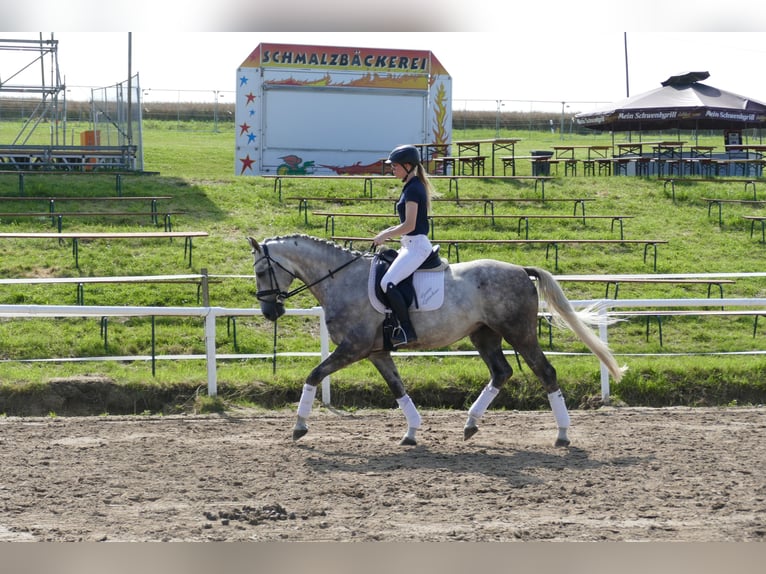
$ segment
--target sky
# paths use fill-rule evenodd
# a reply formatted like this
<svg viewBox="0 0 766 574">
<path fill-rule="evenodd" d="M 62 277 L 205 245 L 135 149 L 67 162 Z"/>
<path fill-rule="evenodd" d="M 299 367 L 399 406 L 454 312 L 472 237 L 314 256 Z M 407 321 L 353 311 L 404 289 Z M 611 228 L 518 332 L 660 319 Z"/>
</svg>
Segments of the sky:
<svg viewBox="0 0 766 574">
<path fill-rule="evenodd" d="M 613 22 L 617 0 L 609 0 L 611 19 L 586 16 L 587 26 L 577 25 L 583 3 L 569 3 L 568 18 L 551 17 L 544 7 L 514 17 L 515 12 L 508 12 L 500 29 L 491 18 L 478 24 L 470 20 L 419 23 L 412 13 L 394 23 L 401 0 L 391 0 L 372 12 L 366 21 L 356 16 L 346 21 L 330 20 L 338 31 L 300 31 L 311 23 L 312 12 L 303 15 L 306 22 L 293 20 L 295 31 L 256 31 L 238 31 L 236 21 L 225 21 L 231 31 L 158 31 L 137 27 L 136 31 L 76 32 L 0 32 L 0 38 L 58 39 L 58 69 L 71 99 L 87 99 L 92 87 L 109 86 L 128 78 L 128 53 L 131 72 L 138 75 L 145 101 L 232 101 L 236 90 L 237 68 L 260 42 L 332 46 L 429 50 L 442 62 L 452 78 L 453 109 L 497 109 L 499 99 L 503 110 L 561 110 L 563 101 L 568 112 L 588 111 L 604 104 L 659 87 L 669 76 L 688 71 L 709 71 L 707 84 L 766 102 L 766 85 L 761 70 L 766 54 L 766 32 L 749 31 L 764 18 L 747 12 L 747 2 L 739 2 L 733 14 L 720 4 L 704 18 L 699 16 L 707 4 L 705 0 L 693 3 L 696 17 L 672 18 L 672 11 L 691 4 L 682 0 L 660 3 L 655 0 L 646 0 L 632 12 L 623 11 L 623 21 Z M 671 17 L 678 30 L 623 31 L 648 14 L 659 24 Z M 19 65 L 14 58 L 29 60 L 29 54 L 12 54 L 0 52 L 0 82 L 7 82 Z M 450 5 L 449 13 L 482 4 L 483 0 L 471 1 Z M 28 82 L 40 83 L 39 63 L 22 72 L 32 75 Z M 379 31 L 370 22 L 388 25 L 402 31 Z M 324 5 L 332 13 L 334 3 L 309 2 L 306 6 Z M 421 0 L 408 6 L 427 6 L 430 0 Z M 301 1 L 289 3 L 290 8 L 300 8 Z M 221 0 L 223 9 L 235 0 Z M 14 82 L 24 79 L 21 74 L 12 78 Z M 454 30 L 461 23 L 467 31 Z M 374 28 L 361 32 L 343 29 L 363 29 Z M 414 27 L 425 31 L 406 31 Z"/>
</svg>

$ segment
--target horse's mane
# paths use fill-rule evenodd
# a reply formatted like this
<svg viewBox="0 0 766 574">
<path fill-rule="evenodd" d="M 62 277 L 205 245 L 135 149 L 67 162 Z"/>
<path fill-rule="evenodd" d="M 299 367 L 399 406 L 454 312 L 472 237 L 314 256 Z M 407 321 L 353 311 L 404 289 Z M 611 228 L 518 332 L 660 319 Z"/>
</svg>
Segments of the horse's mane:
<svg viewBox="0 0 766 574">
<path fill-rule="evenodd" d="M 294 239 L 308 240 L 314 243 L 327 246 L 338 252 L 353 256 L 357 256 L 365 252 L 345 247 L 335 242 L 309 235 L 307 234 L 296 233 L 292 234 L 272 237 L 264 240 L 264 243 L 271 241 L 289 240 Z"/>
</svg>

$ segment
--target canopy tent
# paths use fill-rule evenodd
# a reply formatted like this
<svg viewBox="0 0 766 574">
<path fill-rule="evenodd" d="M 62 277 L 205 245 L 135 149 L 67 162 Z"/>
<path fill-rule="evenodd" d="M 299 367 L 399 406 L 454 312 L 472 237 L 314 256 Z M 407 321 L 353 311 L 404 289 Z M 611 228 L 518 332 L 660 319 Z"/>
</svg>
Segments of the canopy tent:
<svg viewBox="0 0 766 574">
<path fill-rule="evenodd" d="M 658 88 L 620 101 L 598 110 L 576 114 L 574 119 L 577 124 L 586 128 L 605 131 L 637 131 L 687 129 L 737 130 L 766 127 L 766 103 L 700 83 L 709 77 L 709 72 L 687 72 L 669 78 Z"/>
</svg>

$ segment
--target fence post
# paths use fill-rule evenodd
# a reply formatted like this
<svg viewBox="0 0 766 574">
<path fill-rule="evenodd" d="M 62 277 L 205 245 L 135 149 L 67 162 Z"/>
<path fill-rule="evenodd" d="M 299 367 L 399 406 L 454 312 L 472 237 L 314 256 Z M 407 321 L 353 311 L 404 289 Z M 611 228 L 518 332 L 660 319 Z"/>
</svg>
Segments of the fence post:
<svg viewBox="0 0 766 574">
<path fill-rule="evenodd" d="M 217 396 L 217 376 L 216 353 L 216 321 L 217 315 L 212 309 L 208 308 L 208 311 L 205 315 L 205 335 L 206 357 L 207 370 L 208 392 L 208 396 L 213 397 Z"/>
<path fill-rule="evenodd" d="M 209 294 L 209 279 L 207 267 L 200 270 L 201 276 L 201 281 L 200 286 L 202 293 L 202 303 L 203 307 L 210 307 Z"/>
<path fill-rule="evenodd" d="M 609 372 L 605 364 L 601 361 L 600 365 L 601 387 L 601 394 L 603 404 L 608 404 L 610 400 L 610 393 Z M 607 314 L 607 305 L 599 305 L 599 312 L 600 317 L 599 324 L 599 336 L 602 342 L 608 346 L 607 323 L 608 319 Z"/>
<path fill-rule="evenodd" d="M 320 322 L 320 344 L 321 360 L 324 361 L 329 355 L 329 333 L 325 321 L 324 311 L 322 307 L 316 307 Z M 330 393 L 330 377 L 328 376 L 322 380 L 322 403 L 325 405 L 330 405 L 331 400 Z"/>
</svg>

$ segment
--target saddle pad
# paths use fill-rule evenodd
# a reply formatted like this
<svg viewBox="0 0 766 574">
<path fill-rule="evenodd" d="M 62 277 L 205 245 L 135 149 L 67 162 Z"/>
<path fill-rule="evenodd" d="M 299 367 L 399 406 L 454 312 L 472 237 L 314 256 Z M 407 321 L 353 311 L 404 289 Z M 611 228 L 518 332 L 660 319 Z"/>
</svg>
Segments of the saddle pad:
<svg viewBox="0 0 766 574">
<path fill-rule="evenodd" d="M 439 309 L 442 305 L 444 301 L 444 270 L 438 270 L 436 271 L 416 271 L 413 277 L 413 285 L 415 292 L 415 299 L 410 307 L 410 311 L 430 311 Z M 370 302 L 374 309 L 380 313 L 384 314 L 390 310 L 378 299 L 375 293 L 375 266 L 372 265 L 368 280 L 368 294 Z"/>
</svg>

